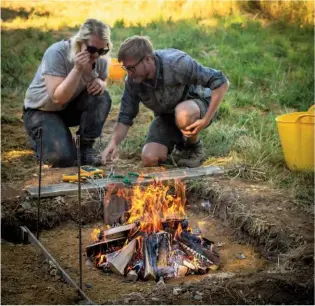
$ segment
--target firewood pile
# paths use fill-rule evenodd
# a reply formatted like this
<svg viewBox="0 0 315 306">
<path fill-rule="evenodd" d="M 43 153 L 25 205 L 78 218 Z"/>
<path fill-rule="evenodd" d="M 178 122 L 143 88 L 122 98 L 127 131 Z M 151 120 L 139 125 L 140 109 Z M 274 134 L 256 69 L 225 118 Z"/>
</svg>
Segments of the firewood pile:
<svg viewBox="0 0 315 306">
<path fill-rule="evenodd" d="M 120 195 L 127 199 L 131 204 L 131 208 L 125 216 L 124 224 L 104 230 L 97 230 L 94 234 L 94 243 L 86 247 L 86 255 L 94 261 L 97 267 L 107 273 L 112 272 L 125 277 L 133 281 L 150 279 L 158 281 L 170 278 L 178 278 L 190 274 L 204 274 L 217 269 L 220 263 L 220 258 L 213 241 L 201 236 L 200 232 L 195 233 L 190 226 L 184 211 L 184 206 L 186 202 L 184 185 L 178 181 L 171 195 L 169 187 L 158 183 L 145 188 L 137 186 L 130 192 L 120 191 Z"/>
</svg>

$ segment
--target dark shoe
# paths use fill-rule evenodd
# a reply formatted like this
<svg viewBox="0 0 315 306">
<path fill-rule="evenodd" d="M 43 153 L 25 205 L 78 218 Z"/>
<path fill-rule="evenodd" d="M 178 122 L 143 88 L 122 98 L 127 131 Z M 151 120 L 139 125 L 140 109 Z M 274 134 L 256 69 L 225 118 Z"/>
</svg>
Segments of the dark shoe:
<svg viewBox="0 0 315 306">
<path fill-rule="evenodd" d="M 80 149 L 81 155 L 81 164 L 83 165 L 100 166 L 102 165 L 101 160 L 100 154 L 93 148 L 94 141 L 83 141 L 82 140 Z"/>
<path fill-rule="evenodd" d="M 199 141 L 197 143 L 186 148 L 182 150 L 178 150 L 178 151 L 174 153 L 179 157 L 176 162 L 177 166 L 194 168 L 200 166 L 205 157 L 204 155 L 202 143 L 203 142 Z"/>
</svg>

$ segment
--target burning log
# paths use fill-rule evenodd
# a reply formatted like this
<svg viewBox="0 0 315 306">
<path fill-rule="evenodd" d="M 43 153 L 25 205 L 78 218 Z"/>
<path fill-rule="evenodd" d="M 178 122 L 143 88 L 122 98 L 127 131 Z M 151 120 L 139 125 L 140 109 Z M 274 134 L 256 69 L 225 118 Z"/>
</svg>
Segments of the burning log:
<svg viewBox="0 0 315 306">
<path fill-rule="evenodd" d="M 157 239 L 157 260 L 156 273 L 158 277 L 164 275 L 163 270 L 168 267 L 171 249 L 170 240 L 170 234 L 163 231 L 156 233 Z"/>
<path fill-rule="evenodd" d="M 185 276 L 185 274 L 186 276 L 189 270 L 187 266 L 182 265 L 178 265 L 176 273 L 176 277 L 181 278 Z"/>
<path fill-rule="evenodd" d="M 154 268 L 154 264 L 156 261 L 156 247 L 157 246 L 152 243 L 153 238 L 149 239 L 150 236 L 155 236 L 153 235 L 148 236 L 145 236 L 143 240 L 143 246 L 144 266 L 144 276 L 143 274 L 144 279 L 156 279 L 156 275 L 153 266 Z"/>
<path fill-rule="evenodd" d="M 124 237 L 127 238 L 130 234 L 134 234 L 136 232 L 138 225 L 136 222 L 134 223 L 128 224 L 111 228 L 107 230 L 103 231 L 100 232 L 99 237 L 100 241 L 102 239 L 112 239 Z"/>
<path fill-rule="evenodd" d="M 86 255 L 89 259 L 89 257 L 93 257 L 101 253 L 106 253 L 108 252 L 110 247 L 121 246 L 122 246 L 124 242 L 127 239 L 124 237 L 120 237 L 122 238 L 117 238 L 104 241 L 100 242 L 87 246 L 86 251 Z"/>
<path fill-rule="evenodd" d="M 212 264 L 219 265 L 220 261 L 219 254 L 215 251 L 213 242 L 205 238 L 198 236 L 187 231 L 182 231 L 178 239 L 182 248 L 190 255 L 197 257 L 198 260 L 208 265 L 208 266 Z"/>
<path fill-rule="evenodd" d="M 196 267 L 190 260 L 186 259 L 184 260 L 183 261 L 183 265 L 191 270 L 195 271 L 196 269 Z"/>
<path fill-rule="evenodd" d="M 108 265 L 113 272 L 121 275 L 125 275 L 125 271 L 127 267 L 127 266 L 131 259 L 135 251 L 136 247 L 136 239 L 131 240 L 126 246 L 121 249 L 115 257 L 108 259 Z"/>
</svg>

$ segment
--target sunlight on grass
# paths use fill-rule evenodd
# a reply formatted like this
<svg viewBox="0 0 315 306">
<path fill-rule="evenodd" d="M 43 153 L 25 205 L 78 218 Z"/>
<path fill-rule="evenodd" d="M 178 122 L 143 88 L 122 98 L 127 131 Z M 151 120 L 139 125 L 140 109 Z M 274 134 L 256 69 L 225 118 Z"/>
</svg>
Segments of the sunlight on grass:
<svg viewBox="0 0 315 306">
<path fill-rule="evenodd" d="M 4 161 L 9 161 L 9 162 L 15 159 L 19 159 L 19 158 L 28 156 L 32 156 L 34 155 L 34 151 L 30 150 L 11 150 L 13 151 L 5 152 L 2 155 L 3 162 Z"/>
<path fill-rule="evenodd" d="M 150 1 L 142 0 L 133 1 L 123 0 L 95 1 L 97 0 L 85 1 L 65 1 L 63 2 L 51 0 L 47 1 L 2 1 L 2 14 L 4 22 L 2 24 L 3 29 L 25 29 L 30 27 L 45 30 L 57 30 L 76 27 L 81 24 L 88 18 L 96 18 L 104 21 L 112 26 L 118 23 L 124 26 L 129 26 L 137 24 L 146 25 L 155 20 L 171 20 L 175 21 L 185 19 L 208 18 L 212 16 L 226 16 L 240 12 L 240 8 L 250 10 L 259 10 L 274 18 L 285 18 L 292 21 L 296 21 L 302 24 L 312 24 L 314 19 L 314 4 L 310 1 L 272 1 L 254 1 L 258 3 L 232 1 L 186 0 L 169 1 L 163 0 L 154 0 Z M 212 21 L 206 23 L 206 27 L 215 27 L 216 23 Z M 17 16 L 12 19 L 13 10 L 17 12 Z"/>
</svg>

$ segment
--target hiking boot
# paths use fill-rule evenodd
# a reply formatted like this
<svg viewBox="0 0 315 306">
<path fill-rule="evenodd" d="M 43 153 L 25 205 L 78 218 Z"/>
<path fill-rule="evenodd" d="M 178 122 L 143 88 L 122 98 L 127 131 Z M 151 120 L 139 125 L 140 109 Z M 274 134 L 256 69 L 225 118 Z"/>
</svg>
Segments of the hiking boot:
<svg viewBox="0 0 315 306">
<path fill-rule="evenodd" d="M 178 155 L 181 154 L 176 162 L 177 166 L 194 168 L 200 166 L 205 157 L 204 155 L 202 143 L 199 139 L 198 143 L 188 146 L 183 150 L 176 152 Z"/>
<path fill-rule="evenodd" d="M 89 140 L 89 141 L 84 140 L 82 141 L 81 142 L 80 150 L 81 156 L 81 164 L 83 165 L 100 166 L 102 165 L 101 160 L 100 154 L 93 148 L 94 141 L 93 140 Z"/>
</svg>

